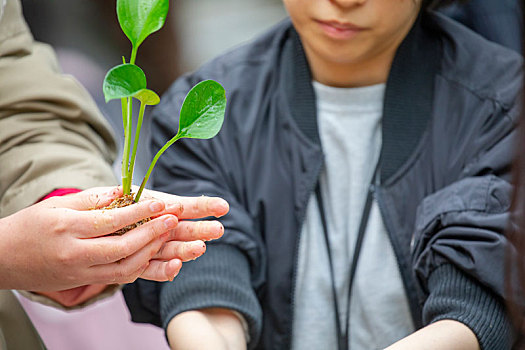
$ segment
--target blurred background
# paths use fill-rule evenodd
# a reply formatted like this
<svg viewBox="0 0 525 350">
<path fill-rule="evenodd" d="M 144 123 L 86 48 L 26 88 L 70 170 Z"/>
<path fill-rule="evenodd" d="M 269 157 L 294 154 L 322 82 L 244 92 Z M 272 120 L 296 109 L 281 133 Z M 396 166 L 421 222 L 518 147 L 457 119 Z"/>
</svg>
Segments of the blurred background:
<svg viewBox="0 0 525 350">
<path fill-rule="evenodd" d="M 280 0 L 171 0 L 168 19 L 163 29 L 146 40 L 140 49 L 137 62 L 144 70 L 148 78 L 148 87 L 162 94 L 179 75 L 195 69 L 203 63 L 226 50 L 247 41 L 287 16 Z M 102 92 L 102 83 L 106 70 L 121 63 L 122 54 L 129 58 L 130 44 L 120 29 L 116 17 L 115 0 L 22 0 L 26 19 L 36 39 L 50 44 L 55 48 L 63 71 L 76 77 L 89 91 L 113 127 L 118 140 L 122 143 L 123 137 L 120 102 L 104 103 Z M 65 312 L 37 304 L 21 297 L 21 301 L 50 350 L 168 349 L 163 331 L 153 326 L 132 324 L 121 293 L 116 295 L 80 311 Z M 460 21 L 486 37 L 516 50 L 520 50 L 521 40 L 520 25 L 523 19 L 518 0 L 472 0 L 464 5 L 445 8 L 444 13 Z M 149 132 L 148 118 L 146 116 L 141 136 L 140 151 L 138 155 L 134 183 L 139 184 L 149 163 L 150 151 L 145 141 Z M 114 168 L 119 175 L 120 160 Z"/>
</svg>

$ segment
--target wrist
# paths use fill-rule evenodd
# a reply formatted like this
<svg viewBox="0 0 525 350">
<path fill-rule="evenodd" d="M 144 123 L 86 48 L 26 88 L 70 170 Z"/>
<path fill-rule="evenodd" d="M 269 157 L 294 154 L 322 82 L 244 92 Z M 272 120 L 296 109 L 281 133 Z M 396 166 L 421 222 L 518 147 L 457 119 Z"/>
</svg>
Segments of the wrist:
<svg viewBox="0 0 525 350">
<path fill-rule="evenodd" d="M 16 274 L 11 273 L 11 271 L 17 271 L 16 267 L 17 257 L 15 253 L 17 251 L 16 246 L 14 243 L 14 237 L 12 237 L 13 232 L 18 232 L 16 226 L 16 221 L 11 218 L 14 214 L 10 215 L 10 216 L 0 219 L 0 242 L 3 242 L 0 245 L 0 266 L 3 266 L 0 270 L 0 289 L 17 289 L 17 284 Z"/>
<path fill-rule="evenodd" d="M 26 226 L 26 224 L 32 216 L 30 211 L 26 208 L 0 219 L 0 289 L 27 289 L 29 283 L 33 285 L 43 281 L 32 279 L 30 283 L 27 281 L 26 274 L 31 274 L 33 270 L 31 261 L 29 262 L 25 253 L 32 241 L 29 236 L 33 233 L 31 229 Z M 32 256 L 33 259 L 38 261 L 39 257 Z"/>
<path fill-rule="evenodd" d="M 177 350 L 191 349 L 236 350 L 242 350 L 246 349 L 246 342 L 242 323 L 232 310 L 216 308 L 196 310 L 183 312 L 174 317 L 169 323 L 166 330 L 169 343 L 172 349 Z"/>
<path fill-rule="evenodd" d="M 385 349 L 388 350 L 422 349 L 435 350 L 444 349 L 455 350 L 480 350 L 479 344 L 475 335 L 466 325 L 454 320 L 441 320 L 429 325 L 406 337 Z"/>
</svg>

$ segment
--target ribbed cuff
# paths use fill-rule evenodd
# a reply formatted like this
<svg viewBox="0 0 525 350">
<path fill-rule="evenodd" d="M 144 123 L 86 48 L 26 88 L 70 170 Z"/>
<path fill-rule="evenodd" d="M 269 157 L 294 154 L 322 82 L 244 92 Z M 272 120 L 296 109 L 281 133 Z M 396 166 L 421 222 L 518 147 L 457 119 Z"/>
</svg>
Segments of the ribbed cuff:
<svg viewBox="0 0 525 350">
<path fill-rule="evenodd" d="M 172 283 L 163 283 L 160 298 L 160 304 L 161 316 L 164 328 L 167 328 L 168 324 L 173 317 L 185 311 L 216 307 L 230 309 L 239 313 L 243 316 L 248 325 L 250 342 L 248 348 L 253 348 L 257 343 L 261 332 L 262 322 L 262 313 L 261 308 L 250 282 L 250 270 L 247 258 L 237 249 L 231 246 L 216 244 L 208 244 L 206 253 L 194 262 L 185 263 L 179 274 Z"/>
<path fill-rule="evenodd" d="M 513 335 L 511 324 L 506 314 L 503 302 L 494 294 L 473 279 L 450 264 L 446 264 L 439 267 L 432 272 L 428 280 L 429 296 L 425 303 L 423 310 L 423 320 L 425 325 L 446 319 L 456 320 L 468 326 L 475 334 L 482 350 L 502 350 L 511 349 Z"/>
</svg>

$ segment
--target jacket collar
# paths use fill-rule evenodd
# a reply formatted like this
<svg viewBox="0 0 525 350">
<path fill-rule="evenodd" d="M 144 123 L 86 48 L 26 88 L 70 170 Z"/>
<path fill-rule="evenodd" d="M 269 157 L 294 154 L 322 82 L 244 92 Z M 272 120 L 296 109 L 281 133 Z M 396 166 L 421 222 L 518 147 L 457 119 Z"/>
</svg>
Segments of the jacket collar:
<svg viewBox="0 0 525 350">
<path fill-rule="evenodd" d="M 383 111 L 382 128 L 383 139 L 380 158 L 381 164 L 380 169 L 381 183 L 385 183 L 396 174 L 407 161 L 421 139 L 432 114 L 435 77 L 439 70 L 442 54 L 442 48 L 439 40 L 432 30 L 432 21 L 431 14 L 425 13 L 420 16 L 407 36 L 398 49 L 387 81 Z M 290 102 L 291 114 L 300 129 L 308 139 L 320 146 L 317 122 L 315 95 L 311 82 L 312 77 L 300 39 L 296 31 L 292 28 L 290 34 L 291 42 L 283 48 L 283 57 L 281 69 L 281 73 L 285 83 L 286 100 Z"/>
</svg>

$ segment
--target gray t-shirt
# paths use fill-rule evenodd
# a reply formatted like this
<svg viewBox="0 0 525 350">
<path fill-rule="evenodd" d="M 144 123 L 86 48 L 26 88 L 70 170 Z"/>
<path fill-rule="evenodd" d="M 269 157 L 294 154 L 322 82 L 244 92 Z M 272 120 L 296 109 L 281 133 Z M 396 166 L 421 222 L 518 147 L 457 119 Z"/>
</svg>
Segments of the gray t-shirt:
<svg viewBox="0 0 525 350">
<path fill-rule="evenodd" d="M 380 153 L 381 143 L 381 121 L 385 84 L 356 88 L 333 88 L 314 82 L 314 89 L 316 93 L 320 136 L 325 156 L 325 166 L 320 178 L 334 267 L 336 291 L 342 320 L 346 319 L 349 274 L 358 228 L 365 202 L 367 190 Z M 352 350 L 367 349 L 382 349 L 414 331 L 408 304 L 396 259 L 376 202 L 372 206 L 352 291 L 349 344 Z M 337 349 L 334 314 L 328 258 L 316 197 L 312 194 L 307 209 L 307 213 L 300 239 L 296 288 L 294 297 L 293 350 L 316 349 Z"/>
</svg>

